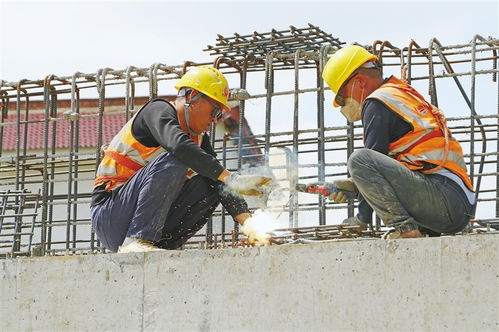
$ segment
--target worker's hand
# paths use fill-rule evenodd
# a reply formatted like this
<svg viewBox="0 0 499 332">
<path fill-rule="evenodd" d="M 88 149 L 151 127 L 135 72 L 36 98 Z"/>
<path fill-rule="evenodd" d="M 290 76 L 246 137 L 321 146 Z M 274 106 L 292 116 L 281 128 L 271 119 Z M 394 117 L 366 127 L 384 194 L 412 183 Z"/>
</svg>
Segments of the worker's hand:
<svg viewBox="0 0 499 332">
<path fill-rule="evenodd" d="M 329 195 L 329 199 L 334 202 L 339 203 L 345 203 L 348 199 L 347 195 L 341 190 L 345 190 L 351 192 L 358 193 L 358 190 L 353 182 L 350 178 L 345 178 L 347 179 L 336 180 L 332 182 L 332 187 L 337 189 L 337 191 L 333 192 Z"/>
<path fill-rule="evenodd" d="M 234 220 L 239 223 L 239 224 L 244 225 L 244 223 L 247 219 L 252 217 L 251 213 L 247 212 L 243 212 L 234 217 Z"/>
<path fill-rule="evenodd" d="M 244 175 L 237 173 L 233 173 L 225 179 L 225 183 L 229 189 L 241 195 L 256 196 L 261 195 L 264 189 L 264 186 L 268 185 L 272 180 L 272 178 L 260 175 L 249 175 L 251 174 Z"/>
<path fill-rule="evenodd" d="M 357 226 L 359 230 L 361 230 L 362 231 L 367 229 L 369 224 L 362 221 L 356 216 L 353 217 L 349 217 L 344 220 L 343 219 L 342 226 Z"/>
<path fill-rule="evenodd" d="M 259 220 L 251 218 L 246 219 L 242 228 L 243 234 L 247 236 L 249 244 L 260 245 L 266 245 L 270 244 L 270 234 L 266 232 L 267 227 L 265 225 L 261 225 Z"/>
</svg>

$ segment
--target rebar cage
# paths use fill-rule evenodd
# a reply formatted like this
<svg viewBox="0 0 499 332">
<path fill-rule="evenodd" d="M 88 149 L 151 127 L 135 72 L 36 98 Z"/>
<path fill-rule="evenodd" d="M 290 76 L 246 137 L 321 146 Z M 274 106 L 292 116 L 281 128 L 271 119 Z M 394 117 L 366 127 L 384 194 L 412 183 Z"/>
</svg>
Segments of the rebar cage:
<svg viewBox="0 0 499 332">
<path fill-rule="evenodd" d="M 173 84 L 190 67 L 203 64 L 187 61 L 181 65 L 172 66 L 156 63 L 147 68 L 128 67 L 122 70 L 104 68 L 89 74 L 78 72 L 71 76 L 48 75 L 42 80 L 0 81 L 1 120 L 0 131 L 0 255 L 4 257 L 26 255 L 92 253 L 105 252 L 91 229 L 89 206 L 95 170 L 101 159 L 101 147 L 117 132 L 110 132 L 107 119 L 118 119 L 121 126 L 148 100 L 174 93 Z M 220 69 L 228 78 L 230 86 L 246 90 L 250 95 L 233 91 L 231 105 L 239 111 L 238 127 L 230 133 L 222 132 L 226 127 L 212 126 L 211 136 L 220 160 L 230 170 L 240 169 L 256 161 L 271 169 L 282 189 L 280 199 L 267 207 L 273 212 L 281 229 L 287 231 L 289 235 L 275 237 L 274 243 L 280 243 L 287 238 L 306 238 L 377 237 L 383 229 L 379 217 L 371 230 L 356 233 L 340 225 L 343 219 L 354 215 L 355 201 L 336 205 L 319 196 L 298 193 L 290 189 L 298 182 L 328 181 L 347 176 L 346 162 L 351 153 L 362 145 L 362 128 L 348 122 L 332 106 L 332 93 L 326 88 L 320 74 L 329 56 L 345 44 L 311 24 L 305 28 L 239 35 L 227 38 L 219 35 L 215 46 L 209 46 L 204 50 L 217 57 L 211 64 Z M 377 41 L 366 47 L 381 59 L 385 76 L 393 75 L 400 76 L 403 67 L 407 65 L 407 80 L 421 92 L 427 92 L 432 103 L 443 109 L 454 137 L 461 142 L 478 200 L 476 217 L 469 231 L 480 232 L 493 231 L 499 220 L 499 91 L 497 61 L 498 39 L 476 35 L 469 43 L 444 46 L 434 37 L 425 48 L 412 40 L 406 47 L 397 47 L 386 41 Z M 246 245 L 236 225 L 220 206 L 209 222 L 187 245 L 204 248 L 215 248 Z M 89 99 L 96 101 L 95 107 L 86 107 L 83 102 Z M 260 207 L 263 202 L 249 200 L 252 208 Z M 90 135 L 94 138 L 90 146 L 82 140 Z M 247 123 L 252 131 L 244 130 Z M 119 102 L 111 107 L 111 100 Z M 93 131 L 88 133 L 90 121 Z"/>
</svg>

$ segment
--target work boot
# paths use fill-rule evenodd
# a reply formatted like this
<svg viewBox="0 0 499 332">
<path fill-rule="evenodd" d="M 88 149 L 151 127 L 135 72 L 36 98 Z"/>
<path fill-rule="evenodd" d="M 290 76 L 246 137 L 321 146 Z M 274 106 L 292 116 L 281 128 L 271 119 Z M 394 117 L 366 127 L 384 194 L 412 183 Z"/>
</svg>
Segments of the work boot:
<svg viewBox="0 0 499 332">
<path fill-rule="evenodd" d="M 368 224 L 362 221 L 355 216 L 353 217 L 346 218 L 342 223 L 342 226 L 357 226 L 359 230 L 363 231 L 368 229 Z"/>
<path fill-rule="evenodd" d="M 129 238 L 127 237 L 123 243 L 118 249 L 118 253 L 125 253 L 142 252 L 159 251 L 163 251 L 166 249 L 161 249 L 156 246 L 150 241 L 144 239 L 136 238 Z"/>
</svg>

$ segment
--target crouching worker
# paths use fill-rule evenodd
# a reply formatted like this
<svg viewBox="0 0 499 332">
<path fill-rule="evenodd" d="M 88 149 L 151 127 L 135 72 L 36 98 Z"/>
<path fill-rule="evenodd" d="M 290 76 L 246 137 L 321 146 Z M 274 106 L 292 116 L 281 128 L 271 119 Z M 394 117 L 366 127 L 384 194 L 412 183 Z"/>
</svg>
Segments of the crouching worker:
<svg viewBox="0 0 499 332">
<path fill-rule="evenodd" d="M 108 250 L 122 252 L 142 252 L 178 248 L 203 227 L 220 201 L 237 222 L 243 224 L 251 215 L 245 200 L 221 190 L 222 182 L 237 192 L 259 193 L 259 186 L 266 184 L 271 179 L 261 176 L 241 175 L 229 172 L 218 162 L 207 134 L 211 123 L 220 119 L 224 110 L 230 110 L 227 101 L 229 89 L 226 79 L 216 68 L 201 66 L 189 70 L 177 83 L 178 96 L 172 104 L 162 99 L 155 99 L 143 106 L 112 140 L 97 171 L 92 197 L 91 218 L 97 237 Z"/>
<path fill-rule="evenodd" d="M 384 79 L 376 57 L 360 46 L 350 45 L 344 47 L 330 57 L 321 75 L 335 94 L 334 107 L 341 106 L 341 112 L 351 123 L 362 119 L 365 148 L 355 151 L 348 160 L 348 168 L 351 178 L 335 181 L 338 189 L 350 190 L 359 189 L 358 215 L 343 221 L 364 228 L 371 223 L 373 209 L 386 225 L 395 228 L 394 237 L 422 237 L 422 232 L 434 235 L 459 232 L 464 229 L 474 212 L 475 200 L 472 184 L 468 175 L 461 146 L 451 135 L 442 112 L 404 81 L 391 77 Z M 335 201 L 343 202 L 347 198 L 340 192 L 329 197 Z"/>
</svg>

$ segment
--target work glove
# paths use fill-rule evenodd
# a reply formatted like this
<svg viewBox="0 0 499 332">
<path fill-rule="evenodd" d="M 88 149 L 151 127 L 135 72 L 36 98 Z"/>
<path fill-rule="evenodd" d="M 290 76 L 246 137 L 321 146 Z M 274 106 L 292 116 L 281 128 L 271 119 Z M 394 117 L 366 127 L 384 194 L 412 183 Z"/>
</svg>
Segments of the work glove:
<svg viewBox="0 0 499 332">
<path fill-rule="evenodd" d="M 332 182 L 332 186 L 338 190 L 337 192 L 333 192 L 329 195 L 329 199 L 334 202 L 339 203 L 344 203 L 348 200 L 348 196 L 341 190 L 345 190 L 354 193 L 358 194 L 358 189 L 350 178 L 345 178 L 347 179 L 336 180 Z"/>
<path fill-rule="evenodd" d="M 268 227 L 265 227 L 265 225 L 262 225 L 261 221 L 253 218 L 247 218 L 242 227 L 243 234 L 247 236 L 249 244 L 260 245 L 270 245 L 270 235 L 271 234 L 267 233 Z"/>
<path fill-rule="evenodd" d="M 380 237 L 383 239 L 401 239 L 402 237 L 401 232 L 398 231 L 394 229 L 392 229 L 387 231 Z"/>
<path fill-rule="evenodd" d="M 268 185 L 272 180 L 272 178 L 260 175 L 249 175 L 251 174 L 244 175 L 237 173 L 231 173 L 231 175 L 226 179 L 225 184 L 229 189 L 241 195 L 254 196 L 258 196 L 262 194 L 265 189 L 264 186 Z"/>
<path fill-rule="evenodd" d="M 367 230 L 368 227 L 368 223 L 366 223 L 360 220 L 358 217 L 354 216 L 355 217 L 350 217 L 343 220 L 342 225 L 343 226 L 358 226 L 358 227 L 361 231 L 366 230 Z"/>
</svg>

